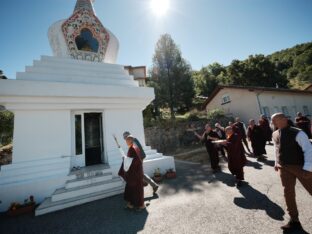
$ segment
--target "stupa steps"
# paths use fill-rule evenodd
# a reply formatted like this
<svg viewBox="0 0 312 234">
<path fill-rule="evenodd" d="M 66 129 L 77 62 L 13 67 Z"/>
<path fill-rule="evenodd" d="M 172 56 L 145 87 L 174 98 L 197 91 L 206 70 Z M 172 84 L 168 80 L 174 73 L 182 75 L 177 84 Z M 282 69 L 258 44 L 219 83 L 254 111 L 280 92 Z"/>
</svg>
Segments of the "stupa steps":
<svg viewBox="0 0 312 234">
<path fill-rule="evenodd" d="M 163 157 L 163 154 L 161 153 L 157 153 L 153 154 L 148 154 L 145 159 L 145 160 L 149 160 Z"/>
<path fill-rule="evenodd" d="M 71 171 L 68 176 L 68 180 L 83 179 L 89 177 L 106 174 L 112 173 L 110 168 L 108 165 L 104 164 L 100 164 L 98 165 L 90 166 L 81 168 L 78 170 Z"/>
<path fill-rule="evenodd" d="M 51 64 L 54 64 L 52 63 L 59 65 L 65 64 L 69 66 L 73 64 L 79 67 L 81 66 L 88 67 L 96 69 L 97 68 L 102 70 L 103 69 L 107 69 L 124 70 L 124 66 L 119 64 L 113 64 L 100 62 L 96 62 L 84 60 L 78 60 L 70 58 L 64 58 L 52 56 L 41 56 L 41 57 L 40 61 L 47 62 Z"/>
<path fill-rule="evenodd" d="M 72 198 L 97 192 L 104 191 L 108 189 L 112 189 L 114 188 L 123 186 L 123 184 L 122 180 L 118 177 L 119 178 L 114 178 L 110 180 L 89 184 L 67 189 L 65 187 L 60 189 L 57 189 L 53 195 L 51 196 L 52 201 L 58 201 Z"/>
<path fill-rule="evenodd" d="M 107 181 L 113 179 L 112 174 L 113 173 L 106 173 L 99 175 L 91 176 L 87 178 L 80 178 L 67 181 L 65 188 L 68 189 L 69 189 L 82 186 L 90 185 L 94 183 L 102 182 Z"/>
<path fill-rule="evenodd" d="M 54 68 L 61 69 L 59 70 L 66 71 L 70 70 L 75 71 L 87 71 L 90 73 L 99 73 L 104 74 L 102 73 L 114 74 L 129 75 L 128 71 L 125 70 L 122 66 L 120 67 L 112 67 L 102 66 L 94 67 L 85 65 L 78 63 L 63 63 L 53 62 L 38 60 L 34 60 L 33 63 L 32 67 Z"/>
<path fill-rule="evenodd" d="M 116 195 L 123 193 L 124 189 L 123 187 L 116 187 L 118 188 L 109 189 L 107 190 L 81 196 L 69 199 L 61 200 L 63 201 L 52 202 L 51 198 L 46 199 L 40 206 L 36 209 L 35 214 L 37 216 L 56 211 L 83 204 L 97 200 L 98 200 Z"/>
<path fill-rule="evenodd" d="M 69 69 L 68 67 L 59 68 L 61 67 L 54 67 L 42 65 L 36 65 L 34 66 L 26 66 L 25 70 L 26 74 L 27 72 L 38 73 L 45 73 L 59 75 L 69 74 L 72 75 L 85 76 L 93 78 L 112 79 L 129 80 L 133 80 L 133 76 L 131 75 L 126 74 L 123 72 L 108 72 L 96 71 L 88 69 L 81 69 L 77 70 L 73 69 Z"/>
<path fill-rule="evenodd" d="M 17 79 L 22 80 L 37 81 L 58 82 L 80 83 L 91 84 L 98 84 L 116 86 L 127 86 L 138 87 L 138 82 L 133 80 L 129 80 L 111 79 L 92 78 L 89 76 L 78 75 L 68 74 L 69 75 L 63 74 L 64 75 L 59 74 L 26 72 L 24 73 L 17 73 Z"/>
</svg>

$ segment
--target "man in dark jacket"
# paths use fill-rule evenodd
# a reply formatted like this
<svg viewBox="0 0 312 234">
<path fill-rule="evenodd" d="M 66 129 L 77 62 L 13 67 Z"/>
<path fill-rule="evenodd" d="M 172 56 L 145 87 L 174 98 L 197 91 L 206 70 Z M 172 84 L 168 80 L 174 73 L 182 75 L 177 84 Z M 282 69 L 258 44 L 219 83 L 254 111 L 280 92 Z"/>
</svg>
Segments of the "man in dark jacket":
<svg viewBox="0 0 312 234">
<path fill-rule="evenodd" d="M 288 212 L 291 220 L 285 225 L 280 227 L 286 231 L 301 230 L 302 228 L 299 219 L 299 214 L 297 208 L 295 197 L 295 190 L 296 178 L 300 181 L 303 186 L 309 193 L 312 197 L 312 146 L 306 134 L 301 130 L 297 128 L 289 126 L 286 116 L 282 113 L 276 113 L 271 118 L 274 125 L 278 130 L 274 131 L 273 135 L 273 139 L 275 147 L 276 159 L 274 170 L 279 171 L 282 184 L 284 191 L 284 195 Z"/>
</svg>

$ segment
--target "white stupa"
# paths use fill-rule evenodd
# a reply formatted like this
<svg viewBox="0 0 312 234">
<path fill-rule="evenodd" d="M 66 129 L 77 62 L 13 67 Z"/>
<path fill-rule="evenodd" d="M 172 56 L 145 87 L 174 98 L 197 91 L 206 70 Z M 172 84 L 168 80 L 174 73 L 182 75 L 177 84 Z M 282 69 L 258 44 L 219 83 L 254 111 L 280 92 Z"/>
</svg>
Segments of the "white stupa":
<svg viewBox="0 0 312 234">
<path fill-rule="evenodd" d="M 144 163 L 144 169 L 146 173 L 152 175 L 155 169 L 159 168 L 163 172 L 170 168 L 175 168 L 173 157 L 166 157 L 145 145 L 142 111 L 154 98 L 154 89 L 139 87 L 138 83 L 127 72 L 122 65 L 115 64 L 118 51 L 118 40 L 110 31 L 103 26 L 95 14 L 91 0 L 77 0 L 73 15 L 66 20 L 61 20 L 52 25 L 49 30 L 49 39 L 53 52 L 53 56 L 42 56 L 40 60 L 35 60 L 32 66 L 27 66 L 25 72 L 17 73 L 16 80 L 0 80 L 0 104 L 14 113 L 14 125 L 13 154 L 12 165 L 1 166 L 0 175 L 0 212 L 7 210 L 11 202 L 21 202 L 32 194 L 37 202 L 42 203 L 36 211 L 36 215 L 42 214 L 122 193 L 124 185 L 117 173 L 121 163 L 121 156 L 112 136 L 116 135 L 125 151 L 127 151 L 126 145 L 122 138 L 122 133 L 127 130 L 139 139 L 145 149 L 147 157 Z"/>
</svg>

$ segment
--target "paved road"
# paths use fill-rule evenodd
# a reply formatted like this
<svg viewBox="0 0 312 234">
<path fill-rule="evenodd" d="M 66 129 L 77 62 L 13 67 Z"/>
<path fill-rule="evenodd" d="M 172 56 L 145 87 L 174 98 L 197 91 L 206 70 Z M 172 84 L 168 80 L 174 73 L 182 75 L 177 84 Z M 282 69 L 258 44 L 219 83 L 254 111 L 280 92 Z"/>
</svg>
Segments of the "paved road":
<svg viewBox="0 0 312 234">
<path fill-rule="evenodd" d="M 253 158 L 248 158 L 250 162 L 245 168 L 246 184 L 238 190 L 235 186 L 233 178 L 229 173 L 225 165 L 222 173 L 213 175 L 208 165 L 201 165 L 176 162 L 178 178 L 163 183 L 157 197 L 153 196 L 151 188 L 145 188 L 145 199 L 150 201 L 150 205 L 146 211 L 140 212 L 127 211 L 123 209 L 124 203 L 121 195 L 38 217 L 24 216 L 13 218 L 0 217 L 0 233 L 85 233 L 146 233 L 150 234 L 165 233 L 189 234 L 194 233 L 257 233 L 261 234 L 282 233 L 280 226 L 286 222 L 288 218 L 284 212 L 285 206 L 279 177 L 273 169 L 273 146 L 267 146 L 269 157 L 266 163 L 258 162 Z M 312 198 L 299 183 L 297 188 L 297 198 L 301 221 L 307 233 L 312 233 Z"/>
</svg>

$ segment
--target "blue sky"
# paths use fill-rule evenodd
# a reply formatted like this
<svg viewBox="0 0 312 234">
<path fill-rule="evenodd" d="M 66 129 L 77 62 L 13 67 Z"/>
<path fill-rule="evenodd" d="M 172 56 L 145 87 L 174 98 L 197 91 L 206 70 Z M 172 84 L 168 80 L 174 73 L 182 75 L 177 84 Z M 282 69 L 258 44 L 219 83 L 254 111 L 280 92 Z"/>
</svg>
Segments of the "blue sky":
<svg viewBox="0 0 312 234">
<path fill-rule="evenodd" d="M 120 64 L 137 66 L 142 65 L 151 66 L 155 45 L 161 34 L 169 33 L 180 48 L 184 58 L 188 60 L 194 69 L 198 69 L 216 61 L 226 66 L 234 59 L 244 59 L 251 54 L 267 54 L 302 43 L 312 41 L 312 0 L 170 0 L 170 9 L 164 17 L 159 18 L 154 15 L 149 6 L 149 0 L 96 0 L 94 7 L 97 15 L 104 25 L 118 37 L 120 44 L 119 56 L 117 62 Z M 8 1 L 0 1 L 0 25 L 1 31 L 0 42 L 0 68 L 10 78 L 15 78 L 16 71 L 24 71 L 25 65 L 31 65 L 34 59 L 39 59 L 41 55 L 52 55 L 47 36 L 47 31 L 50 25 L 60 19 L 68 18 L 72 13 L 76 0 L 10 0 Z"/>
</svg>

